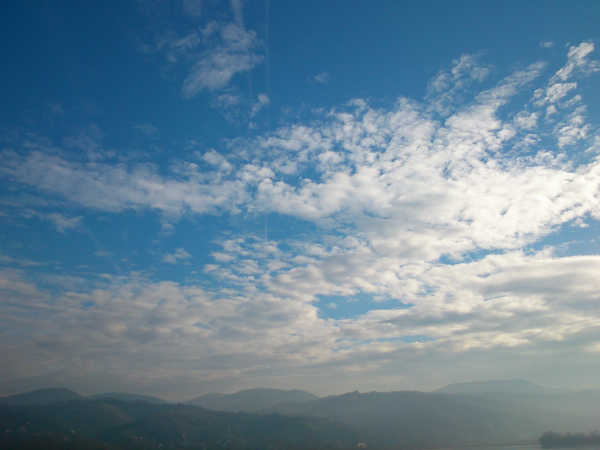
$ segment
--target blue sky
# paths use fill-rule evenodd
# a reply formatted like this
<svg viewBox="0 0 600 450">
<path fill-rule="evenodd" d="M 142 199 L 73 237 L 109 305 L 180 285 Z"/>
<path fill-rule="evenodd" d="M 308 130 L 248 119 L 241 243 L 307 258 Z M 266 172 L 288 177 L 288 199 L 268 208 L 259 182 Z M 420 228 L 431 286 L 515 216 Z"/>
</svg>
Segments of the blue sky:
<svg viewBox="0 0 600 450">
<path fill-rule="evenodd" d="M 0 370 L 1 393 L 62 384 L 86 392 L 125 390 L 180 399 L 210 391 L 226 391 L 259 386 L 307 389 L 320 394 L 355 390 L 431 389 L 450 382 L 490 378 L 527 378 L 547 385 L 596 387 L 600 368 L 599 272 L 600 268 L 600 37 L 597 30 L 600 8 L 595 2 L 414 2 L 137 1 L 127 2 L 34 2 L 9 4 L 1 20 L 4 70 L 0 74 L 0 325 L 0 346 L 6 362 Z"/>
</svg>

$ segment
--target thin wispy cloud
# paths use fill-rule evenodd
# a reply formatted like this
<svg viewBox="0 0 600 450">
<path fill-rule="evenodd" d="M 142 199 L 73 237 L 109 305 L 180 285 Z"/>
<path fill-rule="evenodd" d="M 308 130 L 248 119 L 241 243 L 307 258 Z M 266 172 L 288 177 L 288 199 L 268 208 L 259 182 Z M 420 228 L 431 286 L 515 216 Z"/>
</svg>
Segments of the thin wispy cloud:
<svg viewBox="0 0 600 450">
<path fill-rule="evenodd" d="M 226 87 L 236 74 L 247 72 L 263 61 L 263 56 L 260 50 L 261 43 L 253 31 L 248 31 L 233 23 L 222 25 L 211 23 L 202 32 L 204 39 L 210 42 L 210 48 L 201 53 L 183 82 L 182 93 L 184 97 L 190 98 L 202 91 L 213 91 Z"/>
<path fill-rule="evenodd" d="M 190 259 L 191 255 L 183 248 L 178 248 L 172 253 L 170 253 L 163 256 L 162 261 L 166 263 L 173 264 Z"/>
<path fill-rule="evenodd" d="M 330 74 L 327 72 L 321 72 L 315 75 L 314 75 L 313 79 L 316 83 L 321 84 L 327 84 L 330 80 Z"/>
</svg>

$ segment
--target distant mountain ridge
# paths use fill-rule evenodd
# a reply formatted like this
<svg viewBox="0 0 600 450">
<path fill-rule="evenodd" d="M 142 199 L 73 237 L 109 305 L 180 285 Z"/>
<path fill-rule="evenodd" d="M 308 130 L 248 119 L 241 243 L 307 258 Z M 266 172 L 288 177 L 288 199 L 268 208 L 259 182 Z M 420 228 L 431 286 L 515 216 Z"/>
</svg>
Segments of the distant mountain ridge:
<svg viewBox="0 0 600 450">
<path fill-rule="evenodd" d="M 466 382 L 451 384 L 439 389 L 433 392 L 441 393 L 456 394 L 497 394 L 501 393 L 508 394 L 542 394 L 547 393 L 551 390 L 523 379 L 512 379 L 510 380 L 493 380 Z"/>
<path fill-rule="evenodd" d="M 75 392 L 65 388 L 44 388 L 31 391 L 12 395 L 3 397 L 0 397 L 0 405 L 46 405 L 71 401 L 84 398 L 83 396 Z"/>
<path fill-rule="evenodd" d="M 112 392 L 95 394 L 89 396 L 85 396 L 71 390 L 64 388 L 44 388 L 31 391 L 0 397 L 0 405 L 41 406 L 69 402 L 75 400 L 83 400 L 87 399 L 96 400 L 113 400 L 127 402 L 137 402 L 157 404 L 164 404 L 168 402 L 158 397 L 137 394 Z"/>
<path fill-rule="evenodd" d="M 164 404 L 168 402 L 158 397 L 145 395 L 125 393 L 113 392 L 106 392 L 108 393 L 103 393 L 91 395 L 89 398 L 96 399 L 110 399 L 119 401 L 132 402 L 139 402 L 157 404 Z"/>
<path fill-rule="evenodd" d="M 355 437 L 369 444 L 369 448 L 435 448 L 486 443 L 507 444 L 519 441 L 533 442 L 545 431 L 588 433 L 597 428 L 600 421 L 600 391 L 571 391 L 546 388 L 524 380 L 491 380 L 449 385 L 434 392 L 405 391 L 360 393 L 354 392 L 320 398 L 305 391 L 270 389 L 251 389 L 231 394 L 211 394 L 202 396 L 184 404 L 166 403 L 155 397 L 123 393 L 107 393 L 85 397 L 67 389 L 46 389 L 0 398 L 0 429 L 19 430 L 23 423 L 38 424 L 30 431 L 44 433 L 56 431 L 61 438 L 72 428 L 80 435 L 105 442 L 132 443 L 138 436 L 153 442 L 151 446 L 138 448 L 156 448 L 161 442 L 170 445 L 162 448 L 186 448 L 193 444 L 203 449 L 202 442 L 212 442 L 217 447 L 230 440 L 228 429 L 232 429 L 241 448 L 251 442 L 259 446 L 268 442 L 278 448 L 279 443 L 289 443 L 307 436 L 312 449 L 324 445 L 356 445 Z M 20 439 L 17 431 L 10 439 Z M 347 441 L 345 433 L 353 438 Z"/>
<path fill-rule="evenodd" d="M 268 411 L 280 404 L 293 403 L 303 403 L 313 401 L 319 399 L 315 395 L 303 390 L 287 390 L 263 388 L 257 388 L 240 391 L 232 394 L 209 394 L 198 397 L 186 403 L 217 411 L 240 412 L 257 412 Z"/>
</svg>

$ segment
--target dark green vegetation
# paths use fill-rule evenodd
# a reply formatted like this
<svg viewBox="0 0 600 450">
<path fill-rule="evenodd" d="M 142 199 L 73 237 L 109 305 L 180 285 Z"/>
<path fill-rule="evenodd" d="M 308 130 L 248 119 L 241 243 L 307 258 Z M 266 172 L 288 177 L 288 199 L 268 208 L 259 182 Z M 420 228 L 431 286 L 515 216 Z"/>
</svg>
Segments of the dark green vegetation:
<svg viewBox="0 0 600 450">
<path fill-rule="evenodd" d="M 306 392 L 254 389 L 235 394 L 202 396 L 186 404 L 170 404 L 153 397 L 125 394 L 104 394 L 87 398 L 66 390 L 46 390 L 0 399 L 1 449 L 22 448 L 185 449 L 337 449 L 356 448 L 359 442 L 367 443 L 369 449 L 438 448 L 485 444 L 506 444 L 520 442 L 534 442 L 548 429 L 581 433 L 597 429 L 600 423 L 600 391 L 572 392 L 546 389 L 523 380 L 455 384 L 431 393 L 413 391 L 357 393 L 318 398 Z M 568 438 L 578 442 L 598 435 L 546 433 L 542 444 L 549 446 Z M 214 409 L 203 408 L 191 403 L 199 403 Z"/>
</svg>

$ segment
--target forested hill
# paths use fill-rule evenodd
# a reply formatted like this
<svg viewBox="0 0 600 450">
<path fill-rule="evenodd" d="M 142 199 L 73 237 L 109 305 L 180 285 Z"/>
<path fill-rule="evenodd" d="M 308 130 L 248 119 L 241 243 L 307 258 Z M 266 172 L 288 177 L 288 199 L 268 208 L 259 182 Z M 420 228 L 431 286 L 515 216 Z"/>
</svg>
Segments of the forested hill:
<svg viewBox="0 0 600 450">
<path fill-rule="evenodd" d="M 0 435 L 0 448 L 7 450 L 27 448 L 36 449 L 61 448 L 84 449 L 92 448 L 115 449 L 258 449 L 272 448 L 291 449 L 342 449 L 355 447 L 359 437 L 351 428 L 324 419 L 291 417 L 274 414 L 260 415 L 209 411 L 192 405 L 158 404 L 112 400 L 93 400 L 85 399 L 58 403 L 51 405 L 0 405 L 0 424 L 3 431 Z"/>
<path fill-rule="evenodd" d="M 4 431 L 0 448 L 21 448 L 31 440 L 58 439 L 75 446 L 80 441 L 100 445 L 135 448 L 207 448 L 354 448 L 360 441 L 372 448 L 438 448 L 479 444 L 507 444 L 522 441 L 534 442 L 546 431 L 587 433 L 599 427 L 600 391 L 571 392 L 540 388 L 525 382 L 479 382 L 447 387 L 437 392 L 406 391 L 361 393 L 357 392 L 320 398 L 306 392 L 257 389 L 226 395 L 212 395 L 200 397 L 207 407 L 212 401 L 213 410 L 192 404 L 171 404 L 157 398 L 132 394 L 108 394 L 86 397 L 65 389 L 42 390 L 0 398 L 0 429 Z M 229 408 L 236 412 L 215 410 Z"/>
<path fill-rule="evenodd" d="M 308 392 L 300 390 L 285 390 L 260 388 L 262 389 L 250 389 L 231 394 L 209 394 L 198 397 L 188 402 L 188 403 L 206 408 L 220 411 L 243 412 L 259 412 L 271 409 L 282 403 L 302 403 L 317 400 L 318 397 Z"/>
</svg>

